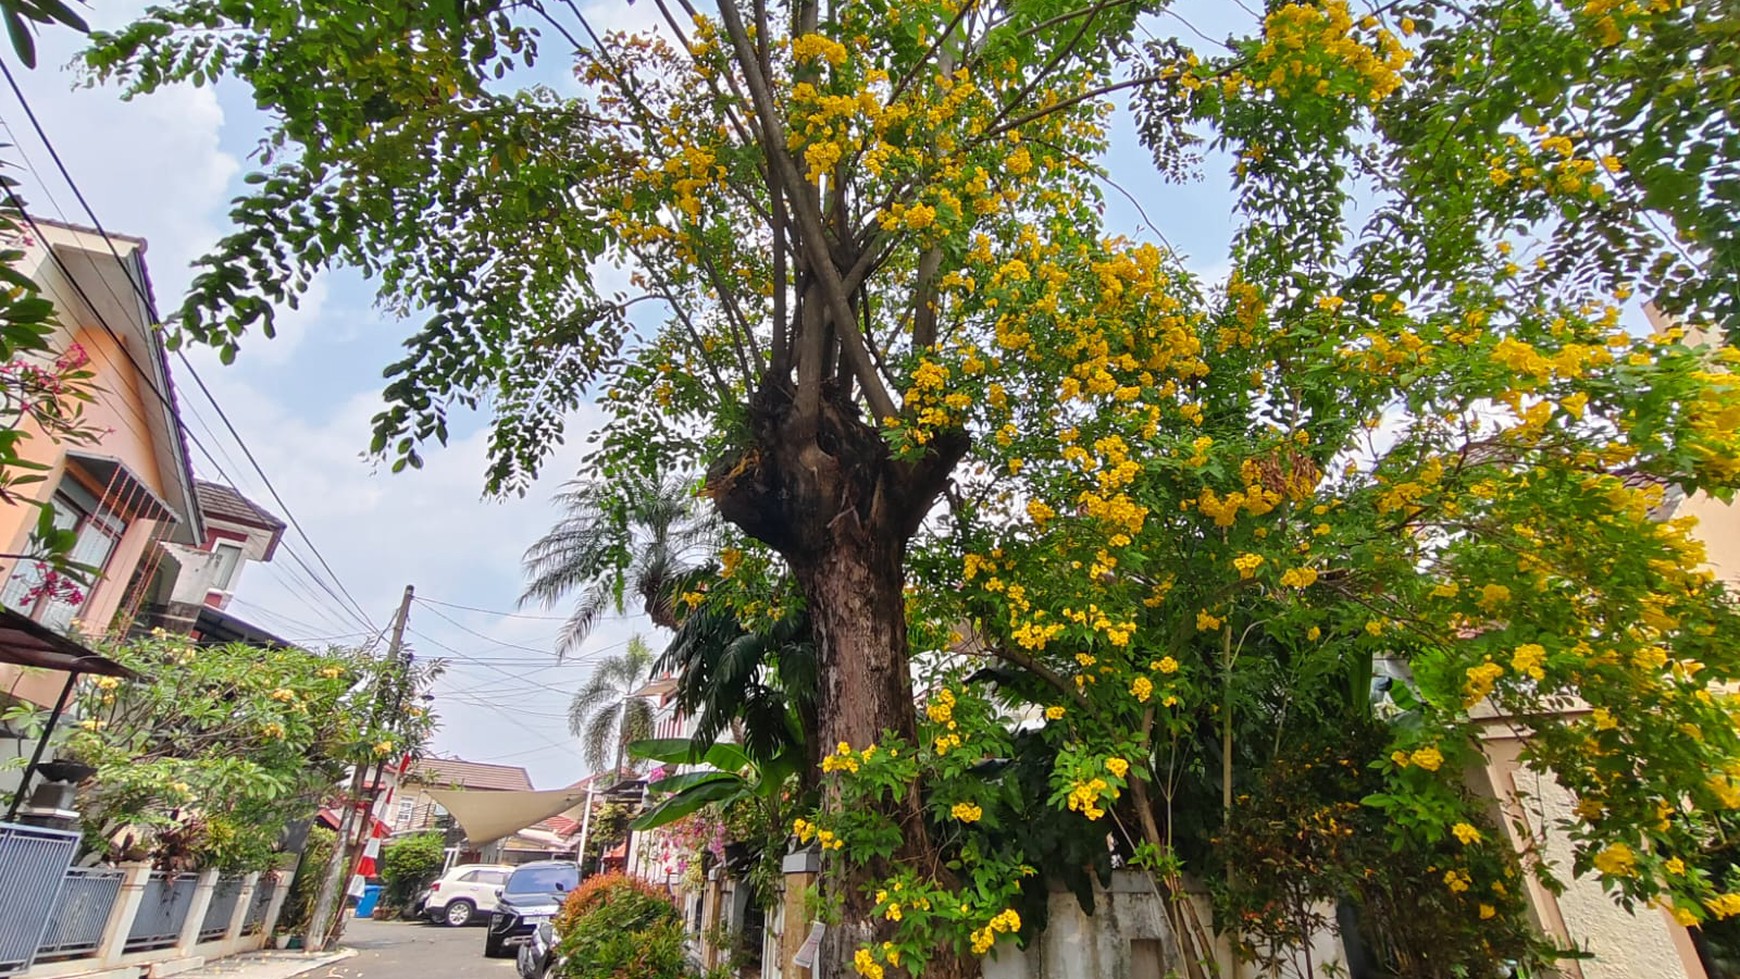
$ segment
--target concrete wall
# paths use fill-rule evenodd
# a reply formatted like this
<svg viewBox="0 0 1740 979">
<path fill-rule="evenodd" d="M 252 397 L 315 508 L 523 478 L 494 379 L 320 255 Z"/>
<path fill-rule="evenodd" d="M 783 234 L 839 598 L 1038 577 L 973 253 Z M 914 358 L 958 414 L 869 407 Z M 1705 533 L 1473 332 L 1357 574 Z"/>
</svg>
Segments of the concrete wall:
<svg viewBox="0 0 1740 979">
<path fill-rule="evenodd" d="M 983 963 L 984 979 L 1163 979 L 1175 970 L 1183 972 L 1183 958 L 1164 915 L 1163 903 L 1146 874 L 1118 871 L 1107 889 L 1097 890 L 1094 915 L 1084 913 L 1072 892 L 1053 892 L 1048 901 L 1049 923 L 1043 932 L 1024 949 L 1008 939 L 996 946 Z"/>
</svg>

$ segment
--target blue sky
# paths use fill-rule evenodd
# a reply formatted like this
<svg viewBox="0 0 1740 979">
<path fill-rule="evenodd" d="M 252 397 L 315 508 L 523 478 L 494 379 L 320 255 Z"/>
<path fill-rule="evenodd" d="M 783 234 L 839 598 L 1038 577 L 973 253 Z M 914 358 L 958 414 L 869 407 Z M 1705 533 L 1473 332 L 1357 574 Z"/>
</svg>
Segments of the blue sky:
<svg viewBox="0 0 1740 979">
<path fill-rule="evenodd" d="M 364 457 L 385 366 L 410 328 L 373 308 L 371 287 L 352 273 L 322 277 L 301 309 L 283 313 L 279 339 L 245 344 L 236 364 L 224 366 L 202 349 L 190 357 L 295 516 L 367 615 L 366 625 L 315 586 L 289 555 L 245 571 L 230 610 L 292 639 L 353 641 L 385 625 L 407 582 L 425 599 L 412 609 L 410 637 L 419 657 L 446 657 L 449 670 L 434 690 L 443 723 L 433 748 L 468 759 L 526 765 L 538 788 L 564 786 L 587 772 L 565 723 L 565 705 L 596 657 L 616 651 L 636 632 L 648 633 L 657 649 L 662 640 L 641 616 L 614 617 L 601 625 L 579 655 L 560 665 L 550 652 L 562 609 L 515 612 L 522 552 L 555 518 L 548 498 L 578 468 L 589 411 L 577 413 L 567 443 L 526 498 L 482 499 L 485 436 L 478 418 L 460 421 L 446 450 L 430 450 L 424 470 L 391 474 Z M 106 89 L 80 89 L 63 69 L 78 45 L 67 31 L 43 36 L 38 70 L 15 72 L 33 109 L 105 228 L 148 239 L 148 260 L 161 309 L 173 310 L 189 279 L 188 265 L 226 230 L 228 201 L 239 193 L 263 121 L 240 86 L 183 87 L 127 103 Z M 1232 223 L 1224 160 L 1209 158 L 1201 181 L 1179 187 L 1159 180 L 1126 115 L 1119 113 L 1108 163 L 1111 174 L 1200 273 L 1218 275 Z M 0 139 L 35 214 L 89 224 L 10 92 L 0 93 Z M 216 467 L 195 452 L 195 469 L 202 478 L 227 479 L 267 509 L 279 509 L 188 378 L 177 375 L 181 399 L 191 431 L 216 455 Z M 1193 29 L 1218 38 L 1250 20 L 1237 5 L 1201 0 L 1149 21 L 1147 31 L 1201 44 Z M 598 27 L 651 27 L 654 5 L 608 0 L 584 5 Z M 1142 238 L 1141 218 L 1119 193 L 1107 195 L 1108 230 Z M 118 27 L 142 2 L 101 3 L 92 18 L 98 27 Z M 540 74 L 555 85 L 572 87 L 552 45 Z M 310 566 L 317 563 L 305 544 L 292 536 L 290 544 Z"/>
</svg>

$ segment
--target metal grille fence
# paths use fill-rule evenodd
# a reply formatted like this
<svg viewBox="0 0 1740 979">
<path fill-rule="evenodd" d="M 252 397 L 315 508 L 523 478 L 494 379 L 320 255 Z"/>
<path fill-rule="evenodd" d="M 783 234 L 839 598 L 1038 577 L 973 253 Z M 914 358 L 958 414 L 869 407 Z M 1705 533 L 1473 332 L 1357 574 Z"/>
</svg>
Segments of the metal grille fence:
<svg viewBox="0 0 1740 979">
<path fill-rule="evenodd" d="M 174 946 L 177 941 L 193 901 L 197 880 L 196 875 L 172 875 L 153 872 L 148 878 L 139 908 L 124 946 L 124 951 L 133 952 Z"/>
<path fill-rule="evenodd" d="M 67 871 L 60 897 L 37 951 L 37 958 L 75 958 L 96 953 L 110 916 L 120 894 L 125 872 L 117 869 L 95 869 L 75 868 Z"/>
<path fill-rule="evenodd" d="M 56 905 L 65 874 L 75 854 L 79 836 L 75 833 L 0 822 L 0 976 L 20 973 L 30 966 L 50 914 Z"/>
<path fill-rule="evenodd" d="M 247 911 L 242 931 L 244 935 L 256 935 L 264 929 L 268 912 L 275 888 L 275 880 L 269 875 L 262 875 L 258 881 Z"/>
<path fill-rule="evenodd" d="M 203 942 L 221 939 L 225 936 L 241 895 L 243 881 L 238 877 L 221 878 L 216 884 L 201 925 L 197 940 Z"/>
</svg>

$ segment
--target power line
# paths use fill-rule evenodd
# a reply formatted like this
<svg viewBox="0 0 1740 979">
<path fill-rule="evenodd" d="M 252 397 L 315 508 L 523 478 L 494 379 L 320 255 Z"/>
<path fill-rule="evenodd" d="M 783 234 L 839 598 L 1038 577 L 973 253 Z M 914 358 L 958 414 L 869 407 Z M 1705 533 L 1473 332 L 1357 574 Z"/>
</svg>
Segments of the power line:
<svg viewBox="0 0 1740 979">
<path fill-rule="evenodd" d="M 517 649 L 551 656 L 555 655 L 553 650 L 537 648 L 521 644 L 502 641 L 473 629 L 467 626 L 436 608 L 429 607 L 429 611 L 433 614 L 463 631 L 500 647 Z"/>
<path fill-rule="evenodd" d="M 509 618 L 518 618 L 534 620 L 561 621 L 566 621 L 572 616 L 546 615 L 498 610 L 431 599 L 419 596 L 417 601 L 421 603 Z"/>
<path fill-rule="evenodd" d="M 179 358 L 283 513 L 285 518 L 303 540 L 361 622 L 370 629 L 375 628 L 366 613 L 344 585 L 282 497 L 184 352 L 177 351 Z M 61 176 L 111 253 L 125 271 L 126 266 L 114 244 L 59 155 L 6 63 L 0 59 L 0 70 Z M 150 389 L 165 406 L 181 434 L 192 438 L 173 401 L 158 388 L 154 379 L 132 356 L 113 329 L 103 318 L 51 246 L 47 251 L 72 285 Z M 160 319 L 153 300 L 138 281 L 128 274 L 128 280 L 154 322 Z M 8 196 L 40 238 L 45 238 L 12 188 L 7 187 Z M 165 377 L 168 383 L 167 364 L 163 364 Z"/>
</svg>

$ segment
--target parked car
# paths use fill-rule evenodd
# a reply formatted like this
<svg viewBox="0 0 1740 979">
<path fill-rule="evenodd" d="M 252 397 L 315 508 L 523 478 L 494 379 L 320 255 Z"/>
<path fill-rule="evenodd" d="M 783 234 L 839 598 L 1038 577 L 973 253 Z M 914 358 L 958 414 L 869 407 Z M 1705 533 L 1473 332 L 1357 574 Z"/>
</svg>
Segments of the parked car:
<svg viewBox="0 0 1740 979">
<path fill-rule="evenodd" d="M 513 870 L 512 866 L 470 864 L 455 866 L 430 885 L 422 899 L 424 916 L 432 921 L 454 927 L 463 926 L 484 918 L 495 904 L 498 891 L 506 884 Z"/>
<path fill-rule="evenodd" d="M 553 917 L 568 894 L 579 884 L 579 867 L 572 861 L 539 861 L 521 865 L 514 870 L 499 894 L 498 902 L 490 915 L 484 950 L 485 957 L 498 957 L 527 942 L 540 924 L 547 922 Z"/>
</svg>

